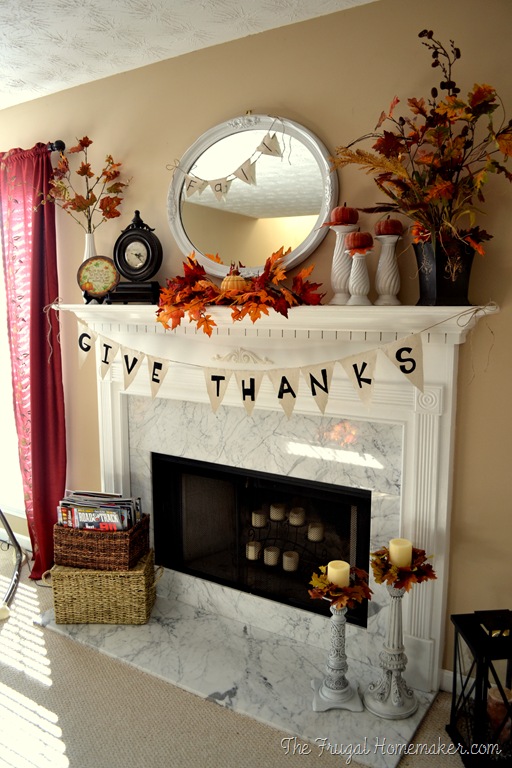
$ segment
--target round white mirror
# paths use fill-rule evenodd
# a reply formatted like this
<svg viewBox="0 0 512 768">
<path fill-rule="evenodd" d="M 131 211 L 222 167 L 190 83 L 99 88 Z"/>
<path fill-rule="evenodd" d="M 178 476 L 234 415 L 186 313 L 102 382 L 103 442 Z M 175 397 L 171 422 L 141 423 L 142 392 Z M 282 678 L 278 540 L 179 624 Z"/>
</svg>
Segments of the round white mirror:
<svg viewBox="0 0 512 768">
<path fill-rule="evenodd" d="M 281 248 L 287 253 L 283 260 L 284 268 L 289 269 L 301 263 L 316 249 L 327 233 L 328 227 L 322 226 L 337 203 L 338 191 L 337 174 L 331 171 L 330 154 L 317 137 L 304 127 L 290 120 L 263 115 L 246 115 L 218 125 L 203 134 L 186 152 L 174 172 L 168 195 L 168 214 L 170 229 L 184 256 L 194 252 L 198 261 L 210 275 L 221 278 L 227 274 L 231 263 L 244 265 L 246 274 L 257 274 L 262 271 L 266 259 Z"/>
</svg>

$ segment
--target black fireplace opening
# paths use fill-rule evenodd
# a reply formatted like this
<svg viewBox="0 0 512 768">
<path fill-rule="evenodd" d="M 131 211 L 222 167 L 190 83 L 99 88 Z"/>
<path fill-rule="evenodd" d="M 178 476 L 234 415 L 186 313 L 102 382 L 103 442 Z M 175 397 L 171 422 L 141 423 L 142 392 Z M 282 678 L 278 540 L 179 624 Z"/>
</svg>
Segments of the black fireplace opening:
<svg viewBox="0 0 512 768">
<path fill-rule="evenodd" d="M 368 570 L 370 540 L 371 492 L 318 482 L 215 464 L 156 453 L 152 453 L 153 516 L 155 560 L 158 565 L 315 613 L 330 616 L 328 601 L 310 599 L 309 592 L 311 575 L 332 560 L 344 560 L 364 570 Z M 368 605 L 365 601 L 347 612 L 347 621 L 363 627 L 367 625 Z"/>
</svg>

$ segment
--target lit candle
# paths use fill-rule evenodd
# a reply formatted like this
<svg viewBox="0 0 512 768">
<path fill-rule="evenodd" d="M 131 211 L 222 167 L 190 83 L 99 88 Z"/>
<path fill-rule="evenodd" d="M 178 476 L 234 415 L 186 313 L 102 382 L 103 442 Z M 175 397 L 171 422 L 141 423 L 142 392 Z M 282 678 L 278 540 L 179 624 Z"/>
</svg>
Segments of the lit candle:
<svg viewBox="0 0 512 768">
<path fill-rule="evenodd" d="M 410 567 L 412 560 L 412 543 L 408 540 L 401 538 L 396 538 L 389 541 L 389 559 L 392 565 L 400 568 L 405 567 Z"/>
<path fill-rule="evenodd" d="M 330 582 L 340 587 L 346 587 L 349 585 L 350 569 L 349 563 L 339 560 L 337 560 L 328 562 L 327 571 L 327 577 Z"/>
</svg>

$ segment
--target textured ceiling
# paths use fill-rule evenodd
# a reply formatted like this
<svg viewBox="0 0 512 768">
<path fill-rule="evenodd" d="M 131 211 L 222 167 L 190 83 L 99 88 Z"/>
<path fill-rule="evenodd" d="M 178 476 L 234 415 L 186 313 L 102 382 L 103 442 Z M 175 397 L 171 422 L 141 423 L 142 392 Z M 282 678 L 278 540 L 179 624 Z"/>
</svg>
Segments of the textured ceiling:
<svg viewBox="0 0 512 768">
<path fill-rule="evenodd" d="M 75 86 L 204 48 L 375 1 L 371 0 L 0 0 L 0 110 Z"/>
</svg>

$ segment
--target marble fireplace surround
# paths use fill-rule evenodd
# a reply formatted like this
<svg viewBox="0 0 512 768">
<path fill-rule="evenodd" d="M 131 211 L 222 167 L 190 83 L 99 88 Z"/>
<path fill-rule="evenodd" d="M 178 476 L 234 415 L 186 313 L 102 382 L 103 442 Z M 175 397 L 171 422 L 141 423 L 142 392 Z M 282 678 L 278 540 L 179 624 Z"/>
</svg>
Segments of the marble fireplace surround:
<svg viewBox="0 0 512 768">
<path fill-rule="evenodd" d="M 171 333 L 155 322 L 155 306 L 63 305 L 99 335 L 146 354 L 173 361 L 156 399 L 151 398 L 147 368 L 144 364 L 125 393 L 119 354 L 104 379 L 98 378 L 102 481 L 104 490 L 140 495 L 151 513 L 150 455 L 152 451 L 372 490 L 371 549 L 382 546 L 393 536 L 402 535 L 433 555 L 438 579 L 414 589 L 403 601 L 408 683 L 420 691 L 437 691 L 440 683 L 449 551 L 449 528 L 458 348 L 476 322 L 477 314 L 458 307 L 303 307 L 290 310 L 288 319 L 274 314 L 253 324 L 249 321 L 234 323 L 225 307 L 211 310 L 218 326 L 210 339 L 187 322 Z M 382 355 L 378 356 L 372 405 L 365 407 L 340 367 L 336 364 L 326 412 L 323 416 L 307 392 L 300 390 L 293 415 L 288 419 L 279 406 L 271 383 L 265 376 L 252 416 L 245 412 L 233 376 L 220 409 L 212 412 L 204 380 L 203 367 L 242 370 L 296 367 L 336 360 L 422 332 L 425 387 L 421 393 Z M 328 649 L 328 619 L 168 570 L 157 587 L 163 597 L 179 594 L 179 599 L 199 609 L 208 606 L 220 614 L 284 636 L 292 632 L 299 642 Z M 368 629 L 347 626 L 347 653 L 349 658 L 376 666 L 385 634 L 388 599 L 386 590 L 372 581 L 374 595 L 369 608 Z M 357 432 L 356 442 L 348 446 L 334 436 L 347 424 Z"/>
</svg>

